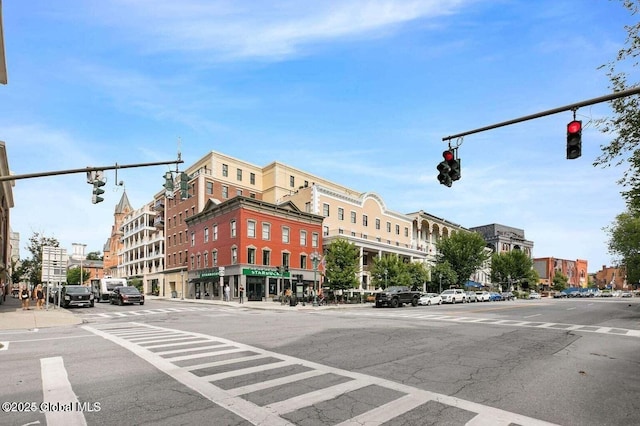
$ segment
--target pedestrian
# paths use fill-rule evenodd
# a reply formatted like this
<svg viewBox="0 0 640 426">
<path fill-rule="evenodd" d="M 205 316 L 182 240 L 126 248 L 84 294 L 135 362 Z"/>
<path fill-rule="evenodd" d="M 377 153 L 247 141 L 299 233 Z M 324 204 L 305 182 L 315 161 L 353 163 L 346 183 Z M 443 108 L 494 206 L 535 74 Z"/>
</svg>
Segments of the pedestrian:
<svg viewBox="0 0 640 426">
<path fill-rule="evenodd" d="M 45 298 L 43 288 L 41 284 L 38 284 L 35 291 L 36 299 L 36 306 L 39 310 L 43 309 L 44 305 Z"/>
<path fill-rule="evenodd" d="M 30 300 L 30 296 L 28 288 L 24 285 L 22 285 L 21 288 L 20 293 L 20 297 L 22 304 L 22 310 L 29 310 Z"/>
<path fill-rule="evenodd" d="M 243 304 L 244 291 L 244 287 L 241 285 L 240 284 L 239 291 L 239 303 Z"/>
<path fill-rule="evenodd" d="M 230 300 L 230 289 L 228 284 L 225 284 L 224 291 L 224 301 L 229 302 Z"/>
</svg>

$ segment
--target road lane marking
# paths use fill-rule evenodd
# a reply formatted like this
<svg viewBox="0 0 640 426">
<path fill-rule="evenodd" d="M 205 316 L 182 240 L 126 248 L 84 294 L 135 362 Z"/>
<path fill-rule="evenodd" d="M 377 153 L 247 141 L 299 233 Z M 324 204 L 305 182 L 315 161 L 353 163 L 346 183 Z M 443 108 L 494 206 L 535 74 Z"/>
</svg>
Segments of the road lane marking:
<svg viewBox="0 0 640 426">
<path fill-rule="evenodd" d="M 45 410 L 46 424 L 57 425 L 82 426 L 88 425 L 82 411 L 78 410 L 79 402 L 77 397 L 73 390 L 66 371 L 62 357 L 40 358 L 42 380 L 43 396 L 43 403 L 54 406 L 61 404 L 71 404 L 72 410 Z"/>
<path fill-rule="evenodd" d="M 88 325 L 82 328 L 125 348 L 184 385 L 196 391 L 214 403 L 257 425 L 292 425 L 289 421 L 281 416 L 322 404 L 330 404 L 344 394 L 371 386 L 392 390 L 398 393 L 391 402 L 380 405 L 341 423 L 345 425 L 379 424 L 403 415 L 409 410 L 434 402 L 470 412 L 476 415 L 467 425 L 510 424 L 542 426 L 553 424 L 544 421 L 450 396 L 432 392 L 364 374 L 332 367 L 247 345 L 219 337 L 138 323 Z M 181 366 L 173 362 L 186 359 L 175 350 L 174 343 L 159 344 L 155 347 L 169 348 L 170 355 L 177 355 L 172 358 L 164 358 L 161 352 L 151 352 L 148 347 L 127 339 L 127 336 L 138 336 L 146 330 L 152 333 L 160 330 L 176 332 L 195 339 L 194 344 L 208 344 L 216 349 L 223 345 L 229 350 L 246 354 L 237 358 L 192 366 Z M 307 379 L 329 374 L 350 380 L 318 389 L 310 390 L 306 389 L 296 396 L 288 396 L 261 406 L 241 397 L 280 386 L 292 386 Z M 223 388 L 215 385 L 221 380 L 265 371 L 295 367 L 307 368 L 308 371 L 261 381 L 229 389 L 230 382 Z M 215 366 L 227 367 L 224 371 L 202 376 L 195 372 L 206 373 L 203 369 Z M 255 366 L 244 362 L 262 359 L 273 362 Z M 210 351 L 209 356 L 215 356 L 221 352 Z"/>
</svg>

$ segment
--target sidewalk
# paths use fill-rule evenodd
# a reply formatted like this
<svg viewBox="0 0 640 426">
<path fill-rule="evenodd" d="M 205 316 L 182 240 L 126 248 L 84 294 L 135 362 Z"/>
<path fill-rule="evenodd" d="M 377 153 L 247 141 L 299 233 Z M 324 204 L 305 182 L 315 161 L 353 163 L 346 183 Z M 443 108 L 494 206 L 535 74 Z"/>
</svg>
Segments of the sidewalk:
<svg viewBox="0 0 640 426">
<path fill-rule="evenodd" d="M 51 303 L 48 310 L 37 310 L 33 300 L 28 311 L 22 311 L 20 299 L 9 297 L 0 306 L 0 330 L 32 330 L 42 328 L 81 324 L 83 320 L 81 315 L 74 314 L 74 310 L 81 309 L 85 312 L 87 308 L 77 308 L 70 310 L 54 307 Z M 337 309 L 372 308 L 372 303 L 354 304 L 343 304 L 319 306 L 315 307 L 308 303 L 304 305 L 300 303 L 294 307 L 271 301 L 246 301 L 241 304 L 237 301 L 226 302 L 219 300 L 189 299 L 172 298 L 146 295 L 145 300 L 161 300 L 175 303 L 216 305 L 239 309 L 243 308 L 247 309 L 289 311 L 305 311 Z M 140 308 L 147 308 L 146 305 Z"/>
<path fill-rule="evenodd" d="M 50 304 L 48 310 L 44 309 L 40 310 L 36 309 L 35 305 L 35 301 L 31 301 L 29 310 L 22 310 L 20 299 L 8 296 L 2 305 L 0 305 L 0 330 L 30 330 L 48 327 L 52 327 L 78 324 L 82 323 L 81 317 L 77 316 L 65 309 L 54 307 Z"/>
</svg>

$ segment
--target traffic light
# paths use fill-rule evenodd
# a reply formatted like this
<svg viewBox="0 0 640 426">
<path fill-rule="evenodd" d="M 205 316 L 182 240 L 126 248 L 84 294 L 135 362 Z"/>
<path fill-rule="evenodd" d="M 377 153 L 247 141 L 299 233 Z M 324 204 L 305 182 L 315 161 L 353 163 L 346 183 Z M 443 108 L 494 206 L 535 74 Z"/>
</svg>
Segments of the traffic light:
<svg viewBox="0 0 640 426">
<path fill-rule="evenodd" d="M 452 186 L 453 179 L 451 178 L 450 174 L 452 170 L 451 166 L 451 162 L 454 161 L 454 155 L 451 150 L 443 151 L 443 156 L 444 160 L 437 165 L 437 170 L 439 171 L 438 180 L 440 183 L 448 187 Z"/>
<path fill-rule="evenodd" d="M 183 172 L 181 173 L 180 174 L 180 189 L 181 199 L 184 200 L 188 198 L 189 198 L 188 190 L 189 184 L 189 176 L 187 173 Z"/>
<path fill-rule="evenodd" d="M 166 172 L 164 176 L 165 182 L 163 186 L 165 189 L 165 197 L 171 199 L 175 198 L 174 197 L 174 192 L 175 190 L 173 176 L 172 172 L 168 171 L 169 172 Z"/>
<path fill-rule="evenodd" d="M 284 272 L 287 273 L 289 272 L 289 267 L 290 266 L 286 265 L 284 267 Z"/>
<path fill-rule="evenodd" d="M 461 177 L 461 162 L 459 158 L 454 158 L 453 160 L 449 161 L 450 170 L 449 175 L 452 181 L 456 181 L 460 179 Z"/>
<path fill-rule="evenodd" d="M 93 187 L 92 196 L 92 203 L 95 204 L 102 202 L 104 199 L 100 195 L 104 194 L 105 191 L 101 188 L 107 183 L 103 179 L 103 171 L 97 171 L 95 175 L 92 183 Z"/>
<path fill-rule="evenodd" d="M 581 143 L 582 121 L 574 120 L 567 124 L 567 145 L 566 149 L 567 153 L 566 159 L 575 159 L 581 157 Z"/>
<path fill-rule="evenodd" d="M 281 267 L 279 266 L 277 266 L 276 269 L 277 274 L 280 275 L 281 271 Z"/>
</svg>

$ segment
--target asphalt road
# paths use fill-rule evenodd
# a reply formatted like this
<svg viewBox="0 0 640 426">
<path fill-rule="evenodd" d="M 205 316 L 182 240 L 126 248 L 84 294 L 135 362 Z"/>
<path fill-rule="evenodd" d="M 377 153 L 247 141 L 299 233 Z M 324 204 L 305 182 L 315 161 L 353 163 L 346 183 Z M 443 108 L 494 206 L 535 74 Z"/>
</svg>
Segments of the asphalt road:
<svg viewBox="0 0 640 426">
<path fill-rule="evenodd" d="M 82 325 L 26 331 L 0 331 L 0 340 L 8 344 L 0 354 L 0 402 L 4 402 L 0 425 L 50 424 L 100 424 L 331 425 L 341 424 L 438 425 L 556 424 L 571 425 L 640 425 L 640 299 L 576 299 L 503 302 L 399 308 L 350 308 L 331 310 L 264 310 L 150 300 L 143 306 L 112 306 L 102 303 L 93 308 L 72 310 L 85 321 Z"/>
</svg>

